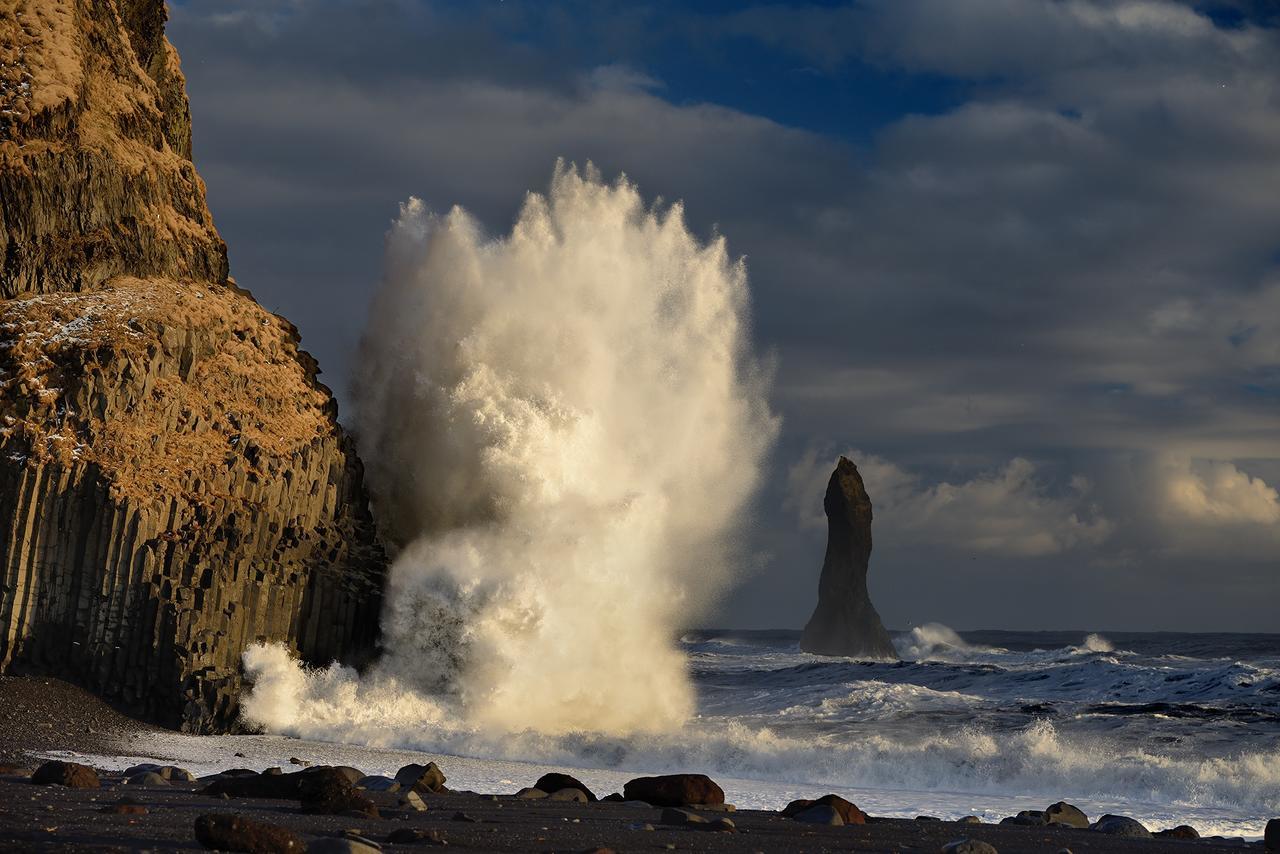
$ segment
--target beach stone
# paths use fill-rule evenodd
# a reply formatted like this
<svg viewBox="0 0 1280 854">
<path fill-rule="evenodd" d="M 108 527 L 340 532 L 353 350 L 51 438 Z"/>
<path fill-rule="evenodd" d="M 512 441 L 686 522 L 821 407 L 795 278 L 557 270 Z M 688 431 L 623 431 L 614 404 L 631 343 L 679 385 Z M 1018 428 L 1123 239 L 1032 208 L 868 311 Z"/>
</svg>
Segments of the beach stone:
<svg viewBox="0 0 1280 854">
<path fill-rule="evenodd" d="M 1174 827 L 1161 830 L 1154 833 L 1153 836 L 1157 838 L 1161 838 L 1185 840 L 1198 840 L 1200 837 L 1199 833 L 1192 827 L 1188 825 L 1181 825 Z"/>
<path fill-rule="evenodd" d="M 436 793 L 444 791 L 446 778 L 435 762 L 430 762 L 426 765 L 416 764 L 406 765 L 399 770 L 394 779 L 404 787 L 409 787 L 425 793 Z"/>
<path fill-rule="evenodd" d="M 152 763 L 142 763 L 126 768 L 121 775 L 127 778 L 148 772 L 160 772 L 162 766 Z"/>
<path fill-rule="evenodd" d="M 652 824 L 645 822 L 635 822 L 627 825 L 627 830 L 648 832 L 656 830 Z"/>
<path fill-rule="evenodd" d="M 385 840 L 387 844 L 423 844 L 443 846 L 448 844 L 439 830 L 432 829 L 408 828 L 398 828 L 390 833 Z"/>
<path fill-rule="evenodd" d="M 568 802 L 588 803 L 589 801 L 587 794 L 579 788 L 563 788 L 551 793 L 547 798 L 549 801 Z"/>
<path fill-rule="evenodd" d="M 982 820 L 977 816 L 969 815 L 958 819 L 958 823 L 971 824 L 982 824 Z"/>
<path fill-rule="evenodd" d="M 479 820 L 461 811 L 456 811 L 451 819 L 452 821 L 468 823 L 478 823 Z"/>
<path fill-rule="evenodd" d="M 278 766 L 275 766 L 264 769 L 262 773 L 263 775 L 276 776 L 282 776 L 284 773 L 282 768 Z"/>
<path fill-rule="evenodd" d="M 1280 851 L 1280 818 L 1269 820 L 1265 828 L 1264 839 L 1264 843 L 1266 850 L 1273 851 Z"/>
<path fill-rule="evenodd" d="M 420 812 L 427 811 L 427 806 L 420 795 L 415 791 L 411 789 L 404 793 L 400 798 L 398 802 L 400 806 Z"/>
<path fill-rule="evenodd" d="M 59 785 L 71 788 L 100 788 L 101 784 L 96 771 L 91 767 L 77 763 L 56 761 L 50 761 L 41 765 L 31 776 L 32 783 L 43 785 Z"/>
<path fill-rule="evenodd" d="M 636 800 L 625 800 L 621 802 L 622 806 L 630 808 L 649 809 L 654 808 L 648 802 Z"/>
<path fill-rule="evenodd" d="M 315 814 L 357 814 L 377 818 L 379 814 L 372 801 L 354 788 L 344 775 L 331 768 L 326 768 L 302 776 L 299 787 L 299 797 L 303 812 Z"/>
<path fill-rule="evenodd" d="M 515 795 L 516 798 L 527 800 L 540 800 L 548 797 L 548 793 L 541 789 L 534 787 L 526 787 L 518 791 Z"/>
<path fill-rule="evenodd" d="M 1151 838 L 1152 834 L 1147 828 L 1137 821 L 1128 817 L 1107 814 L 1089 828 L 1094 831 L 1117 836 L 1139 838 Z"/>
<path fill-rule="evenodd" d="M 354 785 L 367 776 L 362 771 L 350 766 L 333 766 L 334 770 L 345 777 Z"/>
<path fill-rule="evenodd" d="M 615 792 L 600 799 L 602 801 L 600 802 L 621 803 L 625 801 L 624 795 Z"/>
<path fill-rule="evenodd" d="M 940 850 L 942 854 L 998 854 L 997 848 L 984 841 L 965 838 L 954 841 L 943 846 Z"/>
<path fill-rule="evenodd" d="M 118 804 L 109 805 L 102 807 L 99 812 L 123 815 L 148 815 L 148 809 L 140 804 L 130 803 L 116 803 Z"/>
<path fill-rule="evenodd" d="M 243 852 L 247 854 L 294 854 L 306 851 L 307 847 L 300 836 L 288 829 L 233 814 L 206 814 L 198 817 L 194 823 L 195 837 L 205 848 L 231 852 Z"/>
<path fill-rule="evenodd" d="M 345 837 L 324 837 L 312 841 L 306 848 L 307 854 L 375 854 L 381 850 L 380 846 Z"/>
<path fill-rule="evenodd" d="M 384 776 L 363 776 L 353 784 L 358 788 L 378 792 L 388 792 L 392 793 L 397 792 L 401 789 L 401 784 L 395 780 Z"/>
<path fill-rule="evenodd" d="M 1048 824 L 1059 824 L 1083 829 L 1087 829 L 1090 823 L 1086 814 L 1074 805 L 1061 801 L 1051 805 L 1043 812 Z"/>
<path fill-rule="evenodd" d="M 301 759 L 297 757 L 292 757 L 288 760 L 290 764 L 300 766 L 310 766 L 312 763 L 306 760 Z"/>
<path fill-rule="evenodd" d="M 926 815 L 917 815 L 914 820 L 924 822 L 940 822 L 941 820 L 939 817 Z"/>
<path fill-rule="evenodd" d="M 161 775 L 153 771 L 146 771 L 129 777 L 125 782 L 126 785 L 138 785 L 148 787 L 164 787 L 169 785 L 169 782 Z"/>
<path fill-rule="evenodd" d="M 156 772 L 166 780 L 171 782 L 175 781 L 182 782 L 196 782 L 197 778 L 191 771 L 177 766 L 163 766 Z"/>
<path fill-rule="evenodd" d="M 287 775 L 281 774 L 247 772 L 237 769 L 230 772 L 225 772 L 214 780 L 200 792 L 210 796 L 226 795 L 232 797 L 243 797 L 281 799 L 296 799 L 300 797 L 299 785 L 305 771 Z"/>
<path fill-rule="evenodd" d="M 843 826 L 845 822 L 836 808 L 830 805 L 815 805 L 794 814 L 791 818 L 795 821 L 804 823 L 837 826 Z"/>
<path fill-rule="evenodd" d="M 724 804 L 724 792 L 720 786 L 704 774 L 676 774 L 637 778 L 627 782 L 624 787 L 624 797 L 628 800 L 640 800 L 656 806 L 680 806 L 688 804 Z"/>
<path fill-rule="evenodd" d="M 856 805 L 835 794 L 829 794 L 815 800 L 808 800 L 804 799 L 793 801 L 787 805 L 782 812 L 783 817 L 791 817 L 814 806 L 830 806 L 838 812 L 844 824 L 866 824 L 866 816 Z"/>
<path fill-rule="evenodd" d="M 32 769 L 17 764 L 9 763 L 0 763 L 0 776 L 16 776 L 29 777 L 32 773 Z"/>
<path fill-rule="evenodd" d="M 727 817 L 719 817 L 698 828 L 707 830 L 711 832 L 717 832 L 736 833 L 736 825 L 734 821 Z"/>
<path fill-rule="evenodd" d="M 673 808 L 666 808 L 662 812 L 659 820 L 661 824 L 668 825 L 682 826 L 707 823 L 707 820 L 703 817 L 685 809 Z"/>
<path fill-rule="evenodd" d="M 1007 817 L 999 823 L 1003 824 L 1029 826 L 1043 826 L 1048 823 L 1045 812 L 1034 810 L 1023 810 L 1015 816 Z"/>
<path fill-rule="evenodd" d="M 534 787 L 551 794 L 564 789 L 577 789 L 584 793 L 588 801 L 595 802 L 599 799 L 588 787 L 572 776 L 561 773 L 548 773 L 539 778 Z"/>
</svg>

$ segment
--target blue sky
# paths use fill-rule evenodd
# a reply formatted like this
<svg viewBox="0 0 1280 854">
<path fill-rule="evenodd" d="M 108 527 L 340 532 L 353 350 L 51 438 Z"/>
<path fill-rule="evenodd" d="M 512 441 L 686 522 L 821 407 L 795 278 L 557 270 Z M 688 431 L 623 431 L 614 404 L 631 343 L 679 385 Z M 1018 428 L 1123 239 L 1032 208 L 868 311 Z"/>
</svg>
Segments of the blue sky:
<svg viewBox="0 0 1280 854">
<path fill-rule="evenodd" d="M 936 620 L 959 627 L 1273 630 L 1280 585 L 1280 105 L 1280 37 L 1271 3 L 1178 3 L 1171 0 L 941 0 L 804 4 L 478 3 L 193 0 L 172 5 L 169 34 L 184 59 L 195 125 L 195 156 L 238 281 L 297 324 L 341 398 L 381 261 L 383 232 L 409 194 L 440 210 L 461 203 L 497 234 L 509 227 L 527 190 L 545 189 L 556 156 L 594 161 L 607 176 L 625 170 L 648 198 L 684 199 L 690 224 L 704 236 L 717 227 L 749 262 L 757 345 L 778 360 L 772 402 L 784 425 L 750 529 L 758 561 L 707 622 L 745 626 L 800 626 L 811 608 L 822 549 L 820 490 L 837 453 L 852 453 L 866 474 L 877 515 L 871 589 L 890 627 Z"/>
</svg>

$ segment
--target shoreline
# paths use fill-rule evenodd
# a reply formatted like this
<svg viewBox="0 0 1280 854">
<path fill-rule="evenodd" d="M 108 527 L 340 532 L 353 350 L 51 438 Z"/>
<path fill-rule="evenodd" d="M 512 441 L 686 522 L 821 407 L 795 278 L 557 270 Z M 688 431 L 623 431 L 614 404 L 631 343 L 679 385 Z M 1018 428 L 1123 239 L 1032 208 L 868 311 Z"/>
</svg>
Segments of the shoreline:
<svg viewBox="0 0 1280 854">
<path fill-rule="evenodd" d="M 259 772 L 274 765 L 288 773 L 306 765 L 356 765 L 371 774 L 393 774 L 399 765 L 435 758 L 455 785 L 483 793 L 431 795 L 426 814 L 367 822 L 370 838 L 381 839 L 405 822 L 444 833 L 451 843 L 472 850 L 534 851 L 590 849 L 592 845 L 618 850 L 653 850 L 666 845 L 716 851 L 802 850 L 884 850 L 891 847 L 930 851 L 961 837 L 983 839 L 1002 851 L 1161 851 L 1175 840 L 1122 840 L 1084 831 L 996 824 L 1003 816 L 1047 806 L 1030 799 L 963 794 L 985 822 L 978 825 L 885 816 L 885 812 L 902 812 L 914 793 L 739 780 L 708 771 L 740 808 L 732 814 L 738 834 L 706 834 L 660 826 L 661 813 L 609 804 L 578 804 L 517 801 L 512 793 L 533 783 L 543 769 L 571 772 L 603 794 L 618 789 L 632 772 L 576 769 L 570 765 L 460 757 L 407 750 L 314 742 L 279 736 L 192 736 L 138 723 L 73 685 L 46 677 L 11 677 L 0 680 L 0 761 L 33 770 L 49 757 L 85 762 L 99 769 L 104 788 L 84 790 L 32 785 L 22 773 L 0 777 L 0 850 L 117 850 L 144 844 L 169 850 L 200 850 L 191 829 L 198 814 L 237 812 L 318 838 L 350 827 L 350 819 L 304 815 L 294 803 L 236 798 L 229 802 L 198 795 L 203 783 L 174 783 L 157 789 L 125 785 L 120 771 L 138 761 L 168 762 L 185 767 L 197 747 L 205 756 L 189 766 L 199 777 L 237 767 Z M 852 827 L 800 827 L 776 813 L 787 800 L 820 797 L 834 790 L 875 817 L 867 825 Z M 1192 851 L 1259 850 L 1260 843 L 1222 839 L 1175 843 Z M 126 795 L 141 802 L 146 816 L 104 816 L 98 812 Z M 458 809 L 477 818 L 479 827 L 450 820 Z M 743 787 L 768 790 L 767 798 L 754 800 Z M 637 823 L 654 825 L 653 832 L 628 829 Z M 381 805 L 395 815 L 394 799 Z"/>
</svg>

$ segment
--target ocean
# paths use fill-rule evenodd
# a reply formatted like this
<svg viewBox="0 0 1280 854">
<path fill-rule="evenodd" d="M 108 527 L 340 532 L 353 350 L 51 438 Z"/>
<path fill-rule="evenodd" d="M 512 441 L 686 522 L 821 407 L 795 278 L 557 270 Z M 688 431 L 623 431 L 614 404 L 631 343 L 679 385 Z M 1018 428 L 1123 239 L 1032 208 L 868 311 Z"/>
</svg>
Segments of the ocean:
<svg viewBox="0 0 1280 854">
<path fill-rule="evenodd" d="M 631 736 L 500 734 L 408 718 L 321 732 L 302 731 L 254 736 L 139 735 L 125 756 L 90 758 L 104 768 L 161 758 L 206 774 L 232 765 L 256 768 L 284 764 L 293 756 L 385 774 L 426 754 L 440 763 L 454 788 L 501 792 L 531 784 L 545 769 L 569 770 L 604 795 L 639 773 L 702 771 L 717 779 L 738 807 L 779 808 L 792 798 L 839 792 L 873 815 L 958 817 L 972 814 L 988 821 L 1067 799 L 1094 817 L 1108 811 L 1134 816 L 1153 829 L 1189 822 L 1204 835 L 1260 837 L 1267 819 L 1280 816 L 1280 635 L 981 631 L 960 633 L 932 625 L 894 634 L 902 662 L 876 663 L 818 657 L 799 652 L 797 631 L 690 631 L 680 639 L 698 696 L 698 715 L 676 733 Z"/>
</svg>

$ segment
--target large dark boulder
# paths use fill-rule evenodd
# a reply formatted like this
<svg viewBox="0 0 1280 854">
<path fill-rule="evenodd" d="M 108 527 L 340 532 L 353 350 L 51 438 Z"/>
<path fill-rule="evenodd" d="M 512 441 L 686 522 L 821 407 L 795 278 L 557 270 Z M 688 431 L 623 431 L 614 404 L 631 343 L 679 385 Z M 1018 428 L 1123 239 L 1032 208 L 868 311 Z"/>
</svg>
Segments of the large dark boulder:
<svg viewBox="0 0 1280 854">
<path fill-rule="evenodd" d="M 802 650 L 816 654 L 892 660 L 898 657 L 879 615 L 870 601 L 866 580 L 872 546 L 872 505 L 856 466 L 842 455 L 829 482 L 824 501 L 824 506 L 828 521 L 828 543 L 819 585 L 819 599 L 815 610 L 804 630 L 800 645 Z"/>
<path fill-rule="evenodd" d="M 534 788 L 549 793 L 555 793 L 565 789 L 575 789 L 581 791 L 591 803 L 599 800 L 590 789 L 574 777 L 566 774 L 553 772 L 544 775 L 538 779 Z"/>
<path fill-rule="evenodd" d="M 59 785 L 71 788 L 100 788 L 100 782 L 96 771 L 92 768 L 78 763 L 57 761 L 49 761 L 40 766 L 30 778 L 33 783 L 43 785 Z"/>
<path fill-rule="evenodd" d="M 1090 823 L 1086 814 L 1074 805 L 1061 801 L 1049 806 L 1044 812 L 1046 823 L 1064 825 L 1084 829 L 1089 827 Z"/>
<path fill-rule="evenodd" d="M 194 830 L 197 839 L 206 849 L 249 854 L 292 854 L 305 851 L 307 846 L 300 836 L 288 829 L 233 814 L 204 814 L 195 819 Z"/>
<path fill-rule="evenodd" d="M 342 772 L 334 768 L 324 768 L 317 772 L 301 774 L 298 786 L 302 811 L 307 813 L 337 815 L 351 813 L 359 813 L 372 817 L 379 817 L 378 810 L 369 798 L 357 790 Z"/>
<path fill-rule="evenodd" d="M 439 793 L 447 791 L 445 787 L 446 778 L 435 762 L 429 762 L 425 766 L 420 764 L 412 764 L 402 767 L 397 773 L 395 779 L 402 787 L 412 789 L 421 793 Z"/>
<path fill-rule="evenodd" d="M 816 806 L 823 806 L 830 807 L 836 811 L 844 824 L 866 824 L 866 816 L 856 805 L 835 794 L 829 794 L 815 800 L 801 799 L 790 802 L 781 812 L 784 817 L 792 818 Z"/>
<path fill-rule="evenodd" d="M 1265 828 L 1264 843 L 1267 851 L 1280 851 L 1280 818 L 1269 820 Z"/>
<path fill-rule="evenodd" d="M 711 805 L 724 803 L 724 793 L 721 787 L 704 774 L 676 774 L 633 779 L 626 783 L 623 794 L 626 800 L 643 801 L 655 806 L 674 807 L 704 804 Z"/>
<path fill-rule="evenodd" d="M 1092 830 L 1110 835 L 1135 838 L 1151 838 L 1152 834 L 1143 824 L 1129 817 L 1106 814 L 1091 826 Z"/>
</svg>

